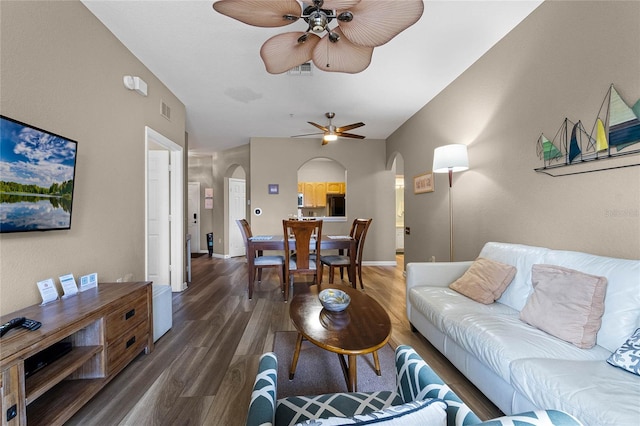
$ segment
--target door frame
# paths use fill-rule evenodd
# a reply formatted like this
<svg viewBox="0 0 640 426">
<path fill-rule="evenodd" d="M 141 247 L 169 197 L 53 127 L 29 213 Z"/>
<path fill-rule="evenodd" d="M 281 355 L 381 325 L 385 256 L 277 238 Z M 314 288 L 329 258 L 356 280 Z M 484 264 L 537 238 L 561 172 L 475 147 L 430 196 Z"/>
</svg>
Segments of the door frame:
<svg viewBox="0 0 640 426">
<path fill-rule="evenodd" d="M 183 291 L 188 287 L 185 278 L 185 264 L 186 240 L 184 228 L 184 148 L 148 126 L 145 126 L 145 218 L 144 222 L 145 230 L 145 279 L 148 279 L 148 258 L 149 254 L 148 239 L 148 215 L 149 211 L 148 196 L 148 156 L 150 141 L 169 150 L 170 160 L 170 259 L 169 259 L 171 286 L 173 292 Z"/>
<path fill-rule="evenodd" d="M 243 217 L 237 219 L 246 219 L 246 179 L 243 179 L 230 177 L 226 178 L 227 186 L 227 224 L 228 228 L 227 239 L 227 257 L 238 256 L 246 255 L 246 251 L 244 254 L 240 255 L 231 252 L 231 237 L 232 229 L 237 230 L 238 234 L 240 232 L 234 219 L 231 214 L 232 205 L 230 193 L 231 189 L 231 182 L 243 182 L 245 189 L 245 196 L 243 201 L 244 207 L 244 213 Z"/>
<path fill-rule="evenodd" d="M 170 171 L 170 151 L 154 143 L 155 148 L 147 152 L 147 158 L 149 166 L 147 172 L 148 190 L 146 199 L 149 204 L 147 219 L 147 239 L 148 247 L 146 280 L 161 284 L 171 284 L 170 268 L 168 263 L 171 251 L 170 224 L 170 191 L 169 187 Z M 151 265 L 157 266 L 153 269 Z"/>
<path fill-rule="evenodd" d="M 200 227 L 201 223 L 201 210 L 200 199 L 201 183 L 196 181 L 190 181 L 187 183 L 188 187 L 188 194 L 190 191 L 189 187 L 193 186 L 197 186 L 196 209 L 197 207 L 197 235 L 191 234 L 191 251 L 194 253 L 202 253 L 201 246 L 200 248 L 201 231 Z M 188 215 L 187 220 L 192 221 L 191 212 L 189 210 L 189 206 L 187 203 Z M 207 253 L 208 249 L 203 252 Z"/>
</svg>

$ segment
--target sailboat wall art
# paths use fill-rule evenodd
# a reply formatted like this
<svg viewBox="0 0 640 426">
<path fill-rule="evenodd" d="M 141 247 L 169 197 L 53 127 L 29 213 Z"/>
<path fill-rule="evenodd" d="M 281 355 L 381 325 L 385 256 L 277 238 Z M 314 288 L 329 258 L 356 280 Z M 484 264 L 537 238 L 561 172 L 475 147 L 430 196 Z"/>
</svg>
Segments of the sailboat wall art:
<svg viewBox="0 0 640 426">
<path fill-rule="evenodd" d="M 588 132 L 580 120 L 573 122 L 566 117 L 555 135 L 550 141 L 543 133 L 539 137 L 536 144 L 537 155 L 543 162 L 543 166 L 534 170 L 553 176 L 577 174 L 640 165 L 640 99 L 633 106 L 629 106 L 611 84 L 607 92 L 591 129 Z"/>
</svg>

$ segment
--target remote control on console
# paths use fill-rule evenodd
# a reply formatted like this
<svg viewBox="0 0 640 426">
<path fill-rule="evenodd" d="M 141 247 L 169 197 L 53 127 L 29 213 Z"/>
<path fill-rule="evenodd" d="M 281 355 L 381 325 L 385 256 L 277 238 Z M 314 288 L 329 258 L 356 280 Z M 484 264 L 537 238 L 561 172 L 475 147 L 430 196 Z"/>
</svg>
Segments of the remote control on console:
<svg viewBox="0 0 640 426">
<path fill-rule="evenodd" d="M 32 331 L 39 329 L 42 325 L 41 322 L 31 319 L 25 318 L 21 325 L 22 327 Z"/>
</svg>

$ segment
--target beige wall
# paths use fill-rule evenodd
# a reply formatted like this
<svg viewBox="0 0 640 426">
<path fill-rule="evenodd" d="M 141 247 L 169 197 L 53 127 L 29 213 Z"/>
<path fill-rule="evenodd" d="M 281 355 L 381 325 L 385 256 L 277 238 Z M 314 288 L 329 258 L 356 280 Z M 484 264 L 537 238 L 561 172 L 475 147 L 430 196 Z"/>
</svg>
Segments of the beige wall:
<svg viewBox="0 0 640 426">
<path fill-rule="evenodd" d="M 134 280 L 144 279 L 144 243 L 145 125 L 152 128 L 180 145 L 185 146 L 185 106 L 78 1 L 2 1 L 0 5 L 1 33 L 1 108 L 2 114 L 78 141 L 78 154 L 71 230 L 40 233 L 3 234 L 0 239 L 0 310 L 3 314 L 40 301 L 36 285 L 37 281 L 71 272 L 77 277 L 96 271 L 101 282 L 110 281 L 132 274 Z M 148 96 L 144 97 L 123 87 L 123 75 L 139 76 L 148 83 Z M 161 98 L 172 108 L 172 120 L 168 121 L 159 115 Z"/>
<path fill-rule="evenodd" d="M 385 141 L 369 139 L 361 140 L 343 140 L 322 146 L 319 139 L 259 138 L 252 138 L 250 151 L 251 165 L 250 190 L 251 212 L 250 220 L 254 234 L 282 234 L 282 220 L 297 212 L 297 171 L 304 163 L 313 158 L 324 157 L 332 159 L 343 165 L 347 171 L 347 222 L 327 223 L 323 224 L 323 234 L 348 234 L 352 221 L 357 217 L 372 217 L 373 221 L 367 236 L 363 260 L 384 263 L 395 262 L 395 197 L 394 192 L 395 178 L 393 172 L 385 169 Z M 269 195 L 267 189 L 270 183 L 279 184 L 279 195 Z M 254 215 L 252 210 L 259 206 L 264 212 L 261 216 Z"/>
<path fill-rule="evenodd" d="M 590 130 L 610 84 L 614 83 L 622 97 L 631 105 L 640 98 L 640 45 L 638 37 L 639 2 L 547 2 L 543 4 L 460 77 L 388 138 L 388 153 L 401 152 L 405 162 L 405 177 L 431 170 L 434 147 L 451 143 L 468 144 L 470 170 L 454 176 L 455 245 L 458 259 L 473 259 L 486 241 L 504 241 L 581 251 L 623 258 L 640 258 L 640 167 L 612 170 L 555 178 L 532 171 L 543 164 L 536 156 L 536 141 L 541 132 L 552 138 L 564 119 L 579 120 Z M 405 193 L 405 225 L 411 227 L 411 235 L 405 238 L 406 262 L 427 260 L 434 254 L 439 261 L 449 259 L 447 175 L 437 175 L 435 193 L 414 195 L 410 183 Z"/>
</svg>

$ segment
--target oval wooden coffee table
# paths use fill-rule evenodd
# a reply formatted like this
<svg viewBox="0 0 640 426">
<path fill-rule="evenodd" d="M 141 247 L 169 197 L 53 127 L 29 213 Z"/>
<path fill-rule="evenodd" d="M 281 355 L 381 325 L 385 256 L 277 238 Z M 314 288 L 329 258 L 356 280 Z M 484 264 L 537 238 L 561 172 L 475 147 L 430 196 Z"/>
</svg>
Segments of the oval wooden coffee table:
<svg viewBox="0 0 640 426">
<path fill-rule="evenodd" d="M 336 287 L 350 295 L 352 301 L 345 311 L 338 313 L 329 312 L 323 308 L 318 298 L 319 291 L 317 285 L 309 286 L 305 285 L 297 286 L 290 307 L 290 317 L 298 333 L 296 345 L 290 370 L 290 380 L 294 377 L 303 339 L 307 339 L 318 347 L 338 354 L 349 392 L 357 392 L 357 356 L 373 352 L 376 374 L 381 375 L 380 366 L 377 351 L 388 342 L 391 332 L 391 322 L 387 313 L 378 302 L 366 294 L 355 289 L 345 286 Z M 322 289 L 331 288 L 325 284 Z"/>
</svg>

